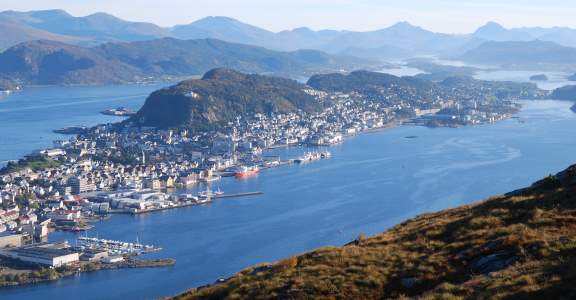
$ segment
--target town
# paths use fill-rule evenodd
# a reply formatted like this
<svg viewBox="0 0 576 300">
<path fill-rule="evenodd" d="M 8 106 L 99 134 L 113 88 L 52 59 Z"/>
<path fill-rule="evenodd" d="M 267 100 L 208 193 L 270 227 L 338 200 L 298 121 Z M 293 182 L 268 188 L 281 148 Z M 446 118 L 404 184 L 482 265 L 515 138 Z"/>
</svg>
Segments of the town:
<svg viewBox="0 0 576 300">
<path fill-rule="evenodd" d="M 493 83 L 474 81 L 444 88 L 425 90 L 426 99 L 412 89 L 401 86 L 376 90 L 330 91 L 308 88 L 304 91 L 326 107 L 321 111 L 313 113 L 298 112 L 279 114 L 255 113 L 251 115 L 237 116 L 234 121 L 211 131 L 195 131 L 189 128 L 164 129 L 139 126 L 130 120 L 119 123 L 98 125 L 84 130 L 73 138 L 54 141 L 54 147 L 38 151 L 17 162 L 11 162 L 2 169 L 0 177 L 0 248 L 5 248 L 0 255 L 10 258 L 30 259 L 20 253 L 35 253 L 33 261 L 51 267 L 76 261 L 84 253 L 63 242 L 47 244 L 47 235 L 53 230 L 85 231 L 92 227 L 91 223 L 105 219 L 116 213 L 136 214 L 187 206 L 207 204 L 217 198 L 256 195 L 260 192 L 237 195 L 227 195 L 221 191 L 211 191 L 209 183 L 226 176 L 247 177 L 257 174 L 260 170 L 289 164 L 329 158 L 331 153 L 322 149 L 341 142 L 348 136 L 389 127 L 405 123 L 429 126 L 456 126 L 489 123 L 511 117 L 520 107 L 513 100 L 538 98 L 544 95 L 537 89 L 529 89 L 498 98 Z M 296 158 L 269 157 L 265 155 L 266 149 L 289 146 L 306 146 L 314 150 Z M 197 194 L 177 194 L 177 190 L 186 189 L 202 182 L 207 184 L 208 189 Z M 49 259 L 57 252 L 64 257 L 62 261 Z"/>
</svg>

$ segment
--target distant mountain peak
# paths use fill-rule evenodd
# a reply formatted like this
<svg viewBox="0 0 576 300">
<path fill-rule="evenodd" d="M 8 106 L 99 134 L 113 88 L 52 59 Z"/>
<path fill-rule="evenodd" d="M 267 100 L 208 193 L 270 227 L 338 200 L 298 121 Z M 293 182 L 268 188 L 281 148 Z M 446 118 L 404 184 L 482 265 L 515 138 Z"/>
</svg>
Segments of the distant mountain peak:
<svg viewBox="0 0 576 300">
<path fill-rule="evenodd" d="M 475 34 L 480 33 L 491 33 L 498 32 L 498 33 L 507 31 L 507 29 L 505 28 L 500 24 L 493 21 L 489 21 L 491 22 L 488 22 L 484 25 L 478 28 L 475 32 Z"/>
<path fill-rule="evenodd" d="M 387 31 L 403 33 L 426 33 L 430 32 L 418 26 L 416 26 L 406 21 L 400 21 L 402 22 L 398 22 L 391 26 L 387 28 L 383 29 L 383 30 Z"/>
<path fill-rule="evenodd" d="M 415 28 L 418 26 L 413 25 L 407 21 L 400 21 L 391 26 L 392 27 L 404 27 L 411 28 Z"/>
<path fill-rule="evenodd" d="M 244 23 L 236 19 L 230 17 L 224 16 L 207 16 L 191 23 L 194 25 L 204 25 L 223 24 L 244 24 Z"/>
<path fill-rule="evenodd" d="M 510 30 L 502 26 L 501 24 L 491 21 L 480 27 L 472 34 L 472 36 L 478 38 L 486 40 L 503 41 L 525 41 L 532 40 L 535 38 L 527 32 L 516 30 Z"/>
<path fill-rule="evenodd" d="M 94 18 L 105 19 L 120 20 L 119 18 L 113 15 L 107 13 L 102 12 L 98 12 L 89 15 L 85 17 L 88 18 Z"/>
</svg>

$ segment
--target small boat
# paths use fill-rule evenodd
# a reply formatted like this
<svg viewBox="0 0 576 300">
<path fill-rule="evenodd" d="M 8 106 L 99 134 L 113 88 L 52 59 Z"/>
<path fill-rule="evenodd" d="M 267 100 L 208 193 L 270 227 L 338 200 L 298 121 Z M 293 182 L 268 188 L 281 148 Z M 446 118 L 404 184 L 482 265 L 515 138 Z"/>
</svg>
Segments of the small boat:
<svg viewBox="0 0 576 300">
<path fill-rule="evenodd" d="M 136 114 L 136 112 L 130 109 L 123 107 L 118 107 L 120 108 L 112 109 L 108 109 L 104 111 L 101 112 L 101 114 L 113 116 L 131 116 Z"/>
</svg>

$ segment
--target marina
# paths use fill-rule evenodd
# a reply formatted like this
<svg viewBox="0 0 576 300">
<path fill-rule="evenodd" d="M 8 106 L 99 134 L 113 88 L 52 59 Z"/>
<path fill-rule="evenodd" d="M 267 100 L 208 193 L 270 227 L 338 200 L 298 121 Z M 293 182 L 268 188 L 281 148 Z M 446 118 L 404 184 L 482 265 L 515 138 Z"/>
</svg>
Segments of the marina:
<svg viewBox="0 0 576 300">
<path fill-rule="evenodd" d="M 82 251 L 106 251 L 110 255 L 138 255 L 155 252 L 162 250 L 162 248 L 157 247 L 150 245 L 141 244 L 137 241 L 136 243 L 112 240 L 102 239 L 91 237 L 83 237 L 81 236 L 77 238 L 78 244 L 78 248 Z"/>
</svg>

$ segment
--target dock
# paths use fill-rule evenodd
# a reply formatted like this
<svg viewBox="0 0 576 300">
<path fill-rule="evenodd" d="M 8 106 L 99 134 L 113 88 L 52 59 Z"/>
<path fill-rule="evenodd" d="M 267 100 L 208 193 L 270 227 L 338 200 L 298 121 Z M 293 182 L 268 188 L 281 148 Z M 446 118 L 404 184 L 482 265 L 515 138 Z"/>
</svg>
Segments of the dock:
<svg viewBox="0 0 576 300">
<path fill-rule="evenodd" d="M 219 195 L 211 195 L 209 201 L 205 202 L 195 202 L 189 201 L 164 207 L 159 207 L 144 209 L 137 210 L 133 209 L 131 210 L 117 209 L 113 209 L 108 212 L 111 214 L 130 214 L 135 215 L 166 210 L 181 208 L 193 206 L 209 204 L 213 201 L 211 200 L 220 199 L 236 198 L 243 197 L 261 195 L 264 193 L 260 191 L 253 192 L 228 193 Z"/>
</svg>

